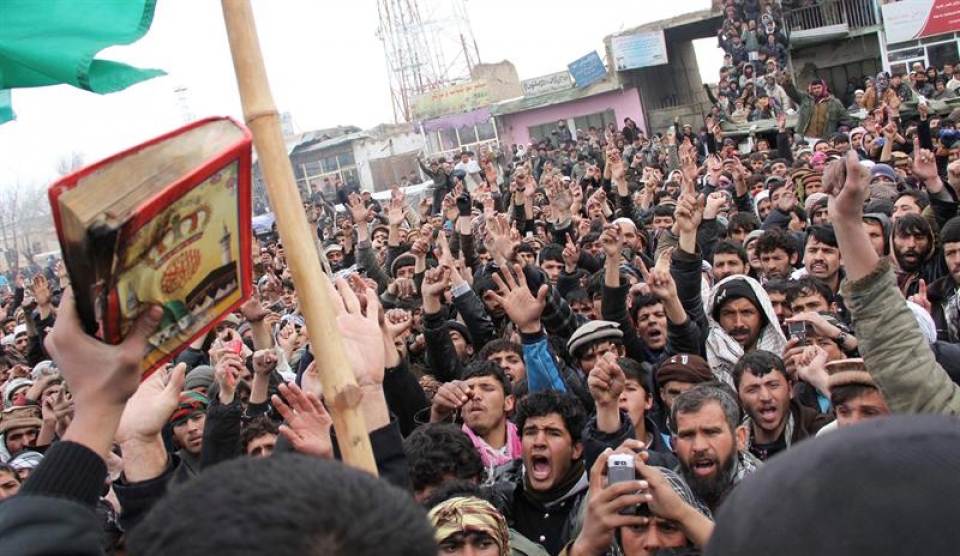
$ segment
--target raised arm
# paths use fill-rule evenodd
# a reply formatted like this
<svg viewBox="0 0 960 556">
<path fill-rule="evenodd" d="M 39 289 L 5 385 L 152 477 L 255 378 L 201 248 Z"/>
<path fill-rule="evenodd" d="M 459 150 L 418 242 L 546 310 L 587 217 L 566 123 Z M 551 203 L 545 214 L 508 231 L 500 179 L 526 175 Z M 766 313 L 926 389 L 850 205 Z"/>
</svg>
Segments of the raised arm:
<svg viewBox="0 0 960 556">
<path fill-rule="evenodd" d="M 859 162 L 855 153 L 851 151 L 844 160 L 831 164 L 824 173 L 825 190 L 830 196 L 830 208 L 846 274 L 842 288 L 845 300 L 858 333 L 859 349 L 868 370 L 876 381 L 887 404 L 893 412 L 934 412 L 960 414 L 960 389 L 936 361 L 933 353 L 923 336 L 897 285 L 890 263 L 878 257 L 862 224 L 863 202 L 867 198 L 869 173 Z"/>
</svg>

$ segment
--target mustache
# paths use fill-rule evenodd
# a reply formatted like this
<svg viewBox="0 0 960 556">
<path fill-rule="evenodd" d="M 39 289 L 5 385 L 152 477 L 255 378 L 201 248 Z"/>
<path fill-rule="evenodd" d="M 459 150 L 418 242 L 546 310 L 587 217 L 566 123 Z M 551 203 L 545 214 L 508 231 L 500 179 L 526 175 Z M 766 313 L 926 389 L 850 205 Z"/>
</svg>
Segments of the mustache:
<svg viewBox="0 0 960 556">
<path fill-rule="evenodd" d="M 732 336 L 735 335 L 745 334 L 749 334 L 750 330 L 748 328 L 744 327 L 740 327 L 732 329 L 727 333 Z"/>
</svg>

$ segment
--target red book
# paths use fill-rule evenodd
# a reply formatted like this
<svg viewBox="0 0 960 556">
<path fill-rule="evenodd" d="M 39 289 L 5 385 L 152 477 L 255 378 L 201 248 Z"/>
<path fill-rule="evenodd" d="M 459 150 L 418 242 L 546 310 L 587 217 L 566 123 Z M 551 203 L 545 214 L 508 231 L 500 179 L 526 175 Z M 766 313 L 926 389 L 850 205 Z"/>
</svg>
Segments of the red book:
<svg viewBox="0 0 960 556">
<path fill-rule="evenodd" d="M 49 187 L 48 192 L 63 257 L 75 293 L 77 309 L 87 331 L 114 345 L 122 341 L 146 303 L 163 306 L 164 318 L 151 339 L 142 366 L 145 376 L 211 329 L 225 314 L 236 309 L 251 293 L 251 134 L 247 128 L 231 118 L 213 117 L 196 122 L 67 175 Z"/>
</svg>

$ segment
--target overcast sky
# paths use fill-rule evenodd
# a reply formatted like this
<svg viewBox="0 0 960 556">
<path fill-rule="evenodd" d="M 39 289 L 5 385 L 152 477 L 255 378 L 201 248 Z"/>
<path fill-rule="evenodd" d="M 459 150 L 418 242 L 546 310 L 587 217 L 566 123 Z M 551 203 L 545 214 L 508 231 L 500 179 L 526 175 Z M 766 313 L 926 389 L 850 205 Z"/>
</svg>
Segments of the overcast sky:
<svg viewBox="0 0 960 556">
<path fill-rule="evenodd" d="M 169 75 L 142 83 L 121 92 L 102 96 L 65 86 L 13 90 L 13 104 L 19 120 L 0 125 L 0 188 L 17 181 L 45 183 L 54 177 L 57 160 L 79 151 L 88 163 L 172 129 L 184 123 L 174 88 L 187 86 L 189 110 L 197 117 L 224 115 L 242 116 L 219 0 L 159 0 L 152 29 L 135 45 L 107 49 L 99 56 L 137 66 L 161 68 Z M 299 131 L 350 124 L 365 128 L 393 120 L 383 47 L 375 33 L 378 26 L 377 0 L 342 2 L 310 0 L 254 0 L 254 10 L 273 94 L 279 111 L 290 111 Z M 709 0 L 676 0 L 669 2 L 622 0 L 592 0 L 588 2 L 552 3 L 512 0 L 466 0 L 470 22 L 483 62 L 513 61 L 522 80 L 566 69 L 566 64 L 602 46 L 603 37 L 629 27 L 709 7 Z M 715 74 L 722 56 L 713 43 L 697 49 L 701 59 L 713 61 L 706 74 Z M 446 0 L 420 0 L 421 9 Z"/>
</svg>

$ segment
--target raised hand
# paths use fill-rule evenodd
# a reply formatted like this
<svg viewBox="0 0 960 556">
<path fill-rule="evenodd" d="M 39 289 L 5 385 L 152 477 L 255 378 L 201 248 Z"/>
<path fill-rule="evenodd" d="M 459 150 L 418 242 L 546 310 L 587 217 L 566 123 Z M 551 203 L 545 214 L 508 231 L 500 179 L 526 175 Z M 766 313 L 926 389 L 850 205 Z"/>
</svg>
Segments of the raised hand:
<svg viewBox="0 0 960 556">
<path fill-rule="evenodd" d="M 182 389 L 186 370 L 186 364 L 181 363 L 175 366 L 168 365 L 158 370 L 141 383 L 123 412 L 116 434 L 116 441 L 120 443 L 132 440 L 148 441 L 160 435 L 164 426 L 177 407 L 180 393 Z"/>
<path fill-rule="evenodd" d="M 64 293 L 60 306 L 60 312 L 52 331 L 45 339 L 45 347 L 69 385 L 80 412 L 88 407 L 111 408 L 120 411 L 139 386 L 141 377 L 140 366 L 149 336 L 152 335 L 162 316 L 160 307 L 152 306 L 142 311 L 126 339 L 121 344 L 116 346 L 105 344 L 83 332 L 76 310 L 72 290 L 68 288 Z"/>
<path fill-rule="evenodd" d="M 62 260 L 58 260 L 54 268 L 56 274 L 59 280 L 60 288 L 63 289 L 69 286 L 70 284 L 69 274 L 65 265 Z"/>
<path fill-rule="evenodd" d="M 614 542 L 616 531 L 622 527 L 647 525 L 649 518 L 642 516 L 631 515 L 626 510 L 646 502 L 646 495 L 637 492 L 648 486 L 645 482 L 633 481 L 626 481 L 610 485 L 607 479 L 607 460 L 613 452 L 607 451 L 600 455 L 590 471 L 587 503 L 582 530 L 569 551 L 570 556 L 586 556 L 605 553 Z"/>
<path fill-rule="evenodd" d="M 35 300 L 40 308 L 44 308 L 50 306 L 52 297 L 47 278 L 43 273 L 38 273 L 33 277 L 32 281 L 33 295 Z"/>
<path fill-rule="evenodd" d="M 830 163 L 825 169 L 823 178 L 824 190 L 830 197 L 830 211 L 836 221 L 842 220 L 859 222 L 863 213 L 863 203 L 869 195 L 868 188 L 869 170 L 860 164 L 855 151 L 849 151 L 844 159 Z"/>
<path fill-rule="evenodd" d="M 708 196 L 706 200 L 706 205 L 704 209 L 704 219 L 710 220 L 715 218 L 721 210 L 728 207 L 729 196 L 725 192 L 721 191 L 715 191 Z"/>
<path fill-rule="evenodd" d="M 676 299 L 678 296 L 676 284 L 670 272 L 673 251 L 673 247 L 664 250 L 659 257 L 655 266 L 649 272 L 646 281 L 649 287 L 651 294 L 662 300 L 672 299 Z"/>
<path fill-rule="evenodd" d="M 347 356 L 359 387 L 381 385 L 383 380 L 385 356 L 382 345 L 382 335 L 379 324 L 379 315 L 380 307 L 376 291 L 368 288 L 366 292 L 367 310 L 363 315 L 359 299 L 345 280 L 339 278 L 332 284 L 325 275 L 321 277 L 331 303 Z M 319 370 L 314 368 L 313 372 L 319 380 Z"/>
<path fill-rule="evenodd" d="M 570 274 L 576 271 L 580 256 L 580 249 L 572 239 L 569 233 L 566 234 L 567 242 L 562 253 L 566 272 Z"/>
<path fill-rule="evenodd" d="M 614 406 L 618 404 L 620 396 L 624 389 L 626 379 L 623 371 L 617 362 L 617 356 L 612 353 L 606 353 L 598 360 L 589 374 L 587 382 L 590 393 L 598 406 Z"/>
<path fill-rule="evenodd" d="M 219 386 L 219 399 L 221 404 L 228 405 L 234 401 L 235 393 L 240 377 L 245 373 L 245 368 L 243 360 L 236 353 L 230 352 L 222 355 L 215 368 L 215 378 Z"/>
<path fill-rule="evenodd" d="M 452 414 L 461 408 L 474 396 L 472 390 L 465 381 L 455 380 L 440 385 L 433 397 L 431 411 L 431 422 L 438 422 L 446 420 Z"/>
<path fill-rule="evenodd" d="M 960 189 L 960 160 L 955 160 L 948 165 L 947 168 L 948 182 L 955 190 Z"/>
<path fill-rule="evenodd" d="M 421 294 L 425 301 L 428 299 L 439 302 L 448 286 L 451 270 L 445 266 L 441 266 L 436 268 L 428 270 L 425 274 L 423 282 L 421 286 Z"/>
<path fill-rule="evenodd" d="M 777 207 L 782 211 L 786 213 L 792 212 L 798 204 L 798 199 L 796 193 L 785 187 L 780 196 Z"/>
<path fill-rule="evenodd" d="M 250 296 L 239 308 L 241 314 L 247 322 L 253 323 L 261 321 L 266 317 L 269 312 L 256 298 L 255 296 Z"/>
<path fill-rule="evenodd" d="M 676 221 L 681 234 L 695 234 L 702 220 L 703 214 L 703 208 L 698 200 L 694 195 L 686 193 L 682 193 L 679 198 L 675 212 Z"/>
<path fill-rule="evenodd" d="M 919 139 L 914 139 L 914 159 L 912 172 L 914 176 L 924 182 L 931 182 L 937 180 L 939 176 L 935 156 L 931 151 L 920 148 Z"/>
<path fill-rule="evenodd" d="M 280 433 L 298 453 L 306 454 L 328 459 L 332 459 L 333 453 L 330 431 L 332 420 L 316 393 L 305 392 L 293 382 L 279 385 L 278 390 L 283 397 L 273 395 L 271 401 L 285 421 L 279 428 Z"/>
<path fill-rule="evenodd" d="M 399 227 L 404 222 L 407 217 L 409 210 L 405 203 L 405 195 L 397 195 L 391 200 L 388 211 L 388 224 L 392 227 Z"/>
<path fill-rule="evenodd" d="M 255 375 L 268 375 L 275 369 L 278 363 L 278 359 L 276 351 L 273 349 L 265 349 L 257 351 L 253 355 L 253 369 Z"/>
<path fill-rule="evenodd" d="M 624 246 L 624 240 L 623 235 L 619 227 L 614 225 L 607 225 L 604 228 L 600 238 L 600 241 L 606 256 L 607 261 L 614 261 L 618 263 Z"/>
<path fill-rule="evenodd" d="M 405 309 L 394 308 L 385 312 L 384 319 L 382 326 L 385 333 L 389 336 L 391 340 L 395 340 L 405 334 L 412 327 L 413 321 L 411 312 Z"/>
<path fill-rule="evenodd" d="M 908 300 L 920 306 L 929 314 L 933 315 L 933 307 L 927 296 L 927 285 L 924 279 L 921 279 L 919 283 L 919 289 L 918 293 L 909 297 Z"/>
<path fill-rule="evenodd" d="M 683 191 L 690 193 L 695 193 L 695 184 L 699 174 L 699 169 L 696 163 L 697 155 L 695 146 L 690 142 L 689 138 L 685 138 L 678 149 L 682 173 L 684 178 Z"/>
<path fill-rule="evenodd" d="M 486 233 L 484 243 L 490 253 L 499 264 L 514 259 L 514 253 L 517 242 L 511 236 L 511 228 L 506 219 L 502 215 L 497 217 L 487 220 L 485 225 Z"/>
<path fill-rule="evenodd" d="M 499 274 L 494 274 L 493 279 L 498 287 L 499 293 L 489 289 L 485 296 L 501 304 L 507 315 L 522 333 L 535 333 L 541 330 L 540 317 L 545 306 L 548 287 L 545 283 L 538 291 L 536 297 L 531 294 L 521 267 L 514 264 L 512 268 L 516 276 L 507 268 L 502 268 Z"/>
<path fill-rule="evenodd" d="M 807 346 L 795 359 L 794 363 L 796 368 L 797 378 L 811 385 L 825 395 L 830 395 L 828 383 L 829 375 L 827 372 L 827 352 L 818 346 Z"/>
<path fill-rule="evenodd" d="M 350 193 L 348 200 L 348 208 L 354 222 L 358 227 L 362 226 L 371 221 L 374 215 L 374 212 L 372 208 L 365 207 L 361 197 L 355 193 Z"/>
</svg>

